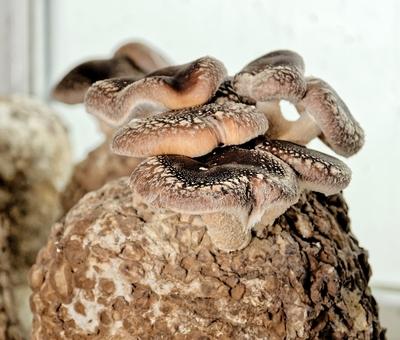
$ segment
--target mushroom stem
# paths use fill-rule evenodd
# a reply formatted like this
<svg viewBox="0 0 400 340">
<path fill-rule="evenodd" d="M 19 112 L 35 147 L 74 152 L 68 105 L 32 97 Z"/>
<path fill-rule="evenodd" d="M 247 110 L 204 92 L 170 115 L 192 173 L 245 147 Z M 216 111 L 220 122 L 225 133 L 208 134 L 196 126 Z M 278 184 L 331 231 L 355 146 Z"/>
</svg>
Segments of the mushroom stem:
<svg viewBox="0 0 400 340">
<path fill-rule="evenodd" d="M 303 145 L 307 144 L 313 139 L 321 134 L 321 131 L 312 116 L 298 106 L 296 107 L 301 114 L 299 119 L 295 121 L 289 121 L 283 117 L 278 100 L 273 100 L 275 101 L 261 102 L 257 103 L 257 108 L 265 114 L 269 122 L 269 129 L 267 132 L 268 138 L 284 140 Z"/>
<path fill-rule="evenodd" d="M 312 140 L 317 137 L 321 134 L 321 130 L 316 123 L 313 117 L 306 112 L 302 112 L 300 118 L 290 124 L 286 130 L 281 133 L 278 139 L 289 141 L 295 143 L 302 145 L 306 145 Z"/>
<path fill-rule="evenodd" d="M 251 239 L 251 229 L 244 223 L 242 223 L 238 217 L 228 213 L 211 213 L 202 215 L 202 220 L 206 223 L 209 236 L 213 243 L 218 249 L 226 252 L 230 252 L 242 249 L 247 246 Z"/>
<path fill-rule="evenodd" d="M 293 122 L 291 122 L 285 119 L 282 114 L 279 103 L 279 100 L 270 100 L 272 101 L 261 102 L 257 102 L 256 107 L 260 112 L 264 113 L 268 120 L 269 124 L 269 128 L 267 132 L 268 137 L 273 139 L 277 139 L 281 132 L 287 130 Z"/>
<path fill-rule="evenodd" d="M 276 202 L 273 204 L 271 203 L 262 216 L 260 222 L 262 226 L 269 226 L 273 225 L 275 221 L 279 216 L 283 215 L 286 211 L 291 205 Z M 292 204 L 296 204 L 298 200 L 299 196 L 299 194 L 297 194 L 293 199 Z"/>
</svg>

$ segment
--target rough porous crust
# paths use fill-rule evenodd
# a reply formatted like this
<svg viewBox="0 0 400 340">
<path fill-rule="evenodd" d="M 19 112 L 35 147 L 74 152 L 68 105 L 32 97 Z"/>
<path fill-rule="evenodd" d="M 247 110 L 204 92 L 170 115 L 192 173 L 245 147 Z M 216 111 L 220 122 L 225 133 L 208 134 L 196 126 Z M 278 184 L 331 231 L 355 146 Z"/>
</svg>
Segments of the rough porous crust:
<svg viewBox="0 0 400 340">
<path fill-rule="evenodd" d="M 12 266 L 17 270 L 12 270 L 13 282 L 26 282 L 26 270 L 32 265 L 38 251 L 46 241 L 51 226 L 61 214 L 60 197 L 60 191 L 68 180 L 72 166 L 70 147 L 66 129 L 54 111 L 41 102 L 28 97 L 16 96 L 0 97 L 0 213 L 4 213 L 9 219 L 11 224 L 9 239 Z"/>
<path fill-rule="evenodd" d="M 8 241 L 10 230 L 10 222 L 6 216 L 0 213 L 0 339 L 6 339 L 13 340 L 22 339 L 19 322 L 17 316 L 17 309 L 15 305 L 15 301 L 13 291 L 13 286 L 10 279 L 11 266 L 10 265 L 10 254 Z"/>
<path fill-rule="evenodd" d="M 144 159 L 120 156 L 110 152 L 110 140 L 107 140 L 88 154 L 86 158 L 76 165 L 70 180 L 62 195 L 62 205 L 65 213 L 69 211 L 84 195 L 90 191 L 97 190 L 109 181 L 120 177 L 130 175 L 135 168 Z"/>
<path fill-rule="evenodd" d="M 362 249 L 350 231 L 347 207 L 341 195 L 328 197 L 314 193 L 303 194 L 299 202 L 291 208 L 270 227 L 259 225 L 249 245 L 241 251 L 222 253 L 213 247 L 200 217 L 182 215 L 166 211 L 155 211 L 134 199 L 126 177 L 111 182 L 99 190 L 88 194 L 58 223 L 54 225 L 48 244 L 40 252 L 30 274 L 30 281 L 33 292 L 31 304 L 34 315 L 32 339 L 215 339 L 384 339 L 384 331 L 379 323 L 377 306 L 368 286 L 368 281 L 371 274 L 366 251 Z"/>
<path fill-rule="evenodd" d="M 71 153 L 66 127 L 62 124 L 56 113 L 43 103 L 32 98 L 14 95 L 7 97 L 0 97 L 0 179 L 7 182 L 11 181 L 20 174 L 23 174 L 27 181 L 33 182 L 48 181 L 57 189 L 62 189 L 70 175 Z"/>
<path fill-rule="evenodd" d="M 10 306 L 18 311 L 22 331 L 26 333 L 30 331 L 31 317 L 25 298 L 29 296 L 27 281 L 27 274 L 28 270 L 35 260 L 38 250 L 46 243 L 52 224 L 61 216 L 60 191 L 65 185 L 69 177 L 72 167 L 71 152 L 66 128 L 55 112 L 42 102 L 29 97 L 15 95 L 6 97 L 0 97 L 0 217 L 4 223 L 0 223 L 0 232 L 7 234 L 2 244 L 1 252 L 9 253 L 10 268 L 7 272 L 9 283 L 1 282 L 0 289 L 4 289 L 6 312 Z M 8 289 L 13 291 L 18 301 L 14 302 L 8 298 Z M 11 335 L 5 339 L 12 339 Z M 7 232 L 4 229 L 7 224 Z M 5 275 L 3 270 L 1 275 Z"/>
<path fill-rule="evenodd" d="M 9 239 L 9 245 L 11 249 L 12 274 L 14 283 L 26 282 L 26 271 L 32 265 L 38 251 L 46 241 L 51 226 L 61 214 L 60 195 L 59 189 L 66 183 L 72 164 L 66 130 L 54 113 L 38 102 L 24 98 L 13 97 L 9 99 L 0 99 L 0 213 L 4 213 L 9 219 L 11 223 Z"/>
</svg>

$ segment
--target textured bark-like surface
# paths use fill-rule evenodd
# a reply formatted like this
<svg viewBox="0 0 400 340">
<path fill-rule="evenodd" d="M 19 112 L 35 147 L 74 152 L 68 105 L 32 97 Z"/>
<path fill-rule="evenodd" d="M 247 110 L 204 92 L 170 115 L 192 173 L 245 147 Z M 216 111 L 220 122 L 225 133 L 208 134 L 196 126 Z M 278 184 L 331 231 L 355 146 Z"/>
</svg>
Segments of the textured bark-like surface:
<svg viewBox="0 0 400 340">
<path fill-rule="evenodd" d="M 26 283 L 26 278 L 27 272 L 33 263 L 40 248 L 45 244 L 49 234 L 51 226 L 61 215 L 62 211 L 60 199 L 60 193 L 51 185 L 47 182 L 32 183 L 28 184 L 23 176 L 17 176 L 14 181 L 6 184 L 0 182 L 0 194 L 7 194 L 10 198 L 4 209 L 0 208 L 0 212 L 2 212 L 11 220 L 11 227 L 8 244 L 11 252 L 11 262 L 14 269 L 12 272 L 12 280 L 14 284 Z"/>
<path fill-rule="evenodd" d="M 368 281 L 371 274 L 366 251 L 360 248 L 350 229 L 346 205 L 341 195 L 328 197 L 314 193 L 303 194 L 299 202 L 291 208 L 271 226 L 258 226 L 249 245 L 242 250 L 230 253 L 220 252 L 212 245 L 201 218 L 197 216 L 186 216 L 167 211 L 155 211 L 132 196 L 125 177 L 111 182 L 99 190 L 88 194 L 58 223 L 54 225 L 48 244 L 40 252 L 30 274 L 32 291 L 31 306 L 34 314 L 33 339 L 59 339 L 66 337 L 73 339 L 170 339 L 204 339 L 208 338 L 265 339 L 384 339 L 384 331 L 379 323 L 377 306 L 368 286 Z"/>
<path fill-rule="evenodd" d="M 42 103 L 31 98 L 18 96 L 0 97 L 0 213 L 5 213 L 11 222 L 10 240 L 13 283 L 26 282 L 26 271 L 32 265 L 38 251 L 46 241 L 51 226 L 61 213 L 60 192 L 69 177 L 72 165 L 70 147 L 66 130 L 55 112 Z"/>
<path fill-rule="evenodd" d="M 22 335 L 19 324 L 17 314 L 10 276 L 11 269 L 10 262 L 9 246 L 8 242 L 10 230 L 10 223 L 7 217 L 0 213 L 0 339 L 9 339 L 11 340 L 22 339 Z"/>
<path fill-rule="evenodd" d="M 70 148 L 66 129 L 55 112 L 41 102 L 27 97 L 11 96 L 9 97 L 0 97 L 0 213 L 7 222 L 8 229 L 5 248 L 0 251 L 8 252 L 12 270 L 8 271 L 11 282 L 7 289 L 12 289 L 16 302 L 7 301 L 7 306 L 12 305 L 17 311 L 22 331 L 25 335 L 30 333 L 31 316 L 28 304 L 29 289 L 27 281 L 27 272 L 35 260 L 38 250 L 46 243 L 52 224 L 61 216 L 62 210 L 60 196 L 60 191 L 66 183 L 72 167 Z"/>
<path fill-rule="evenodd" d="M 62 199 L 63 210 L 67 212 L 89 191 L 97 190 L 109 181 L 120 177 L 129 175 L 142 160 L 142 159 L 120 156 L 115 154 L 110 151 L 110 137 L 98 147 L 89 153 L 86 158 L 75 166 L 72 177 L 63 194 Z"/>
</svg>

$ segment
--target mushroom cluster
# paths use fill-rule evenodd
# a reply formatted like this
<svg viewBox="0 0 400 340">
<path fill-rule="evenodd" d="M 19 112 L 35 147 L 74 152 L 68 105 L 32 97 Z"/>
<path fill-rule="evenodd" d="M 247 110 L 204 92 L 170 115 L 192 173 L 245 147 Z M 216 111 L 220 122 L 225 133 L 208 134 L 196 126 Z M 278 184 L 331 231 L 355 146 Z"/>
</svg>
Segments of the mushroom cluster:
<svg viewBox="0 0 400 340">
<path fill-rule="evenodd" d="M 112 150 L 117 154 L 145 159 L 132 173 L 130 183 L 135 196 L 150 205 L 184 214 L 202 215 L 215 246 L 224 251 L 234 251 L 246 246 L 257 223 L 270 224 L 298 200 L 302 191 L 310 190 L 329 195 L 340 192 L 350 183 L 351 170 L 340 160 L 303 146 L 317 136 L 334 151 L 343 156 L 351 156 L 362 147 L 364 140 L 363 131 L 337 93 L 324 80 L 304 77 L 304 62 L 297 53 L 284 50 L 269 53 L 251 62 L 233 77 L 229 77 L 223 63 L 211 57 L 203 57 L 187 64 L 163 68 L 148 74 L 139 80 L 135 77 L 105 79 L 94 83 L 85 94 L 86 110 L 115 127 L 119 127 L 112 141 Z M 287 100 L 294 104 L 301 116 L 296 122 L 285 121 L 279 109 L 279 100 Z"/>
</svg>

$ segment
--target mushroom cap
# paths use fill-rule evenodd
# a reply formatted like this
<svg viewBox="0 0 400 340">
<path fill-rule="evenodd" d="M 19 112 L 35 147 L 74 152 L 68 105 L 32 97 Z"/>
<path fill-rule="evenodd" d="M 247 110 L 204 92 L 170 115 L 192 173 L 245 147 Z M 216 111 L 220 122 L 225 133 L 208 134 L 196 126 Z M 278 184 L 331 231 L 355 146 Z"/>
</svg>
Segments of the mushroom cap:
<svg viewBox="0 0 400 340">
<path fill-rule="evenodd" d="M 160 53 L 154 49 L 142 43 L 136 42 L 130 42 L 125 44 L 118 48 L 114 54 L 114 57 L 118 57 L 123 56 L 128 57 L 133 63 L 137 65 L 139 69 L 145 73 L 149 73 L 161 68 L 165 68 L 171 64 L 169 60 Z"/>
<path fill-rule="evenodd" d="M 116 77 L 129 76 L 136 80 L 142 79 L 145 75 L 134 63 L 124 56 L 111 59 L 95 60 L 85 62 L 75 67 L 65 75 L 53 90 L 52 97 L 57 100 L 69 104 L 73 104 L 82 103 L 86 92 L 92 84 L 99 80 Z"/>
<path fill-rule="evenodd" d="M 304 63 L 302 57 L 298 54 L 292 51 L 286 50 L 277 50 L 262 56 L 245 66 L 239 73 L 234 76 L 233 85 L 234 90 L 241 96 L 250 98 L 256 101 L 260 101 L 279 100 L 284 99 L 292 102 L 296 102 L 302 98 L 306 90 L 306 83 L 304 77 Z"/>
<path fill-rule="evenodd" d="M 75 67 L 65 75 L 53 90 L 52 96 L 57 100 L 69 104 L 73 104 L 82 103 L 86 92 L 94 82 L 101 80 L 118 77 L 130 77 L 133 79 L 138 80 L 144 77 L 144 75 L 157 69 L 165 67 L 171 64 L 162 55 L 150 47 L 138 42 L 131 42 L 121 46 L 114 54 L 113 58 L 107 59 L 93 60 L 85 62 Z"/>
<path fill-rule="evenodd" d="M 144 157 L 165 154 L 176 154 L 194 157 L 205 155 L 220 145 L 235 145 L 244 143 L 256 137 L 265 133 L 268 128 L 268 121 L 264 114 L 257 111 L 255 107 L 237 103 L 228 102 L 222 105 L 213 103 L 197 107 L 173 111 L 141 119 L 134 119 L 117 131 L 112 142 L 112 150 L 117 154 L 136 157 Z"/>
<path fill-rule="evenodd" d="M 321 140 L 338 154 L 343 156 L 348 157 L 358 152 L 364 144 L 364 132 L 359 123 L 355 120 L 347 106 L 332 87 L 327 83 L 320 79 L 311 77 L 307 79 L 307 91 L 305 96 L 297 105 L 299 112 L 305 112 L 313 118 L 321 130 Z"/>
<path fill-rule="evenodd" d="M 347 187 L 351 179 L 351 171 L 347 165 L 338 159 L 328 155 L 305 147 L 294 143 L 280 140 L 271 140 L 265 139 L 256 145 L 256 150 L 266 151 L 281 159 L 292 167 L 299 178 L 301 187 L 307 190 L 320 192 L 329 195 L 335 194 Z"/>
<path fill-rule="evenodd" d="M 225 66 L 219 61 L 211 57 L 203 57 L 187 64 L 168 67 L 149 74 L 143 80 L 129 79 L 111 79 L 97 82 L 91 86 L 86 95 L 85 101 L 87 111 L 103 119 L 113 125 L 120 125 L 134 117 L 152 114 L 157 112 L 191 107 L 207 103 L 213 96 L 226 76 Z"/>
<path fill-rule="evenodd" d="M 285 205 L 286 209 L 298 200 L 299 193 L 297 179 L 292 169 L 286 164 L 271 154 L 254 150 L 246 150 L 235 147 L 221 148 L 212 154 L 196 160 L 184 156 L 172 155 L 163 155 L 151 157 L 140 164 L 134 171 L 131 176 L 130 184 L 133 191 L 147 203 L 158 208 L 164 208 L 187 214 L 198 214 L 220 212 L 236 215 L 246 225 L 252 225 L 259 221 L 267 209 L 274 205 Z"/>
</svg>

